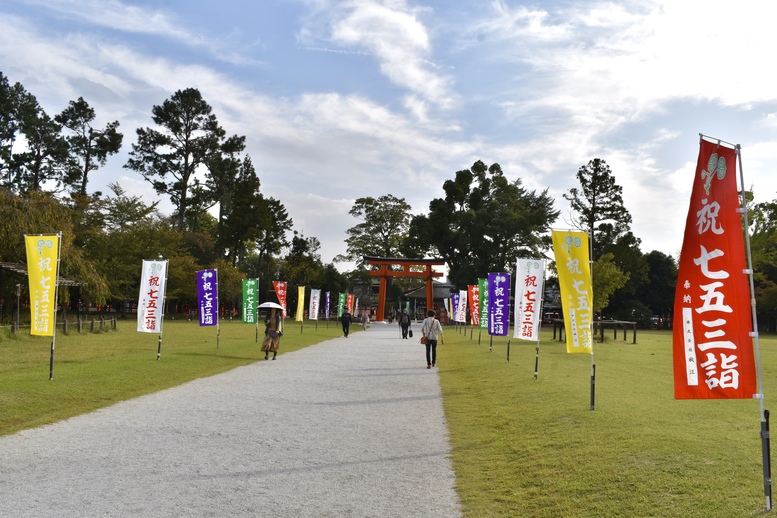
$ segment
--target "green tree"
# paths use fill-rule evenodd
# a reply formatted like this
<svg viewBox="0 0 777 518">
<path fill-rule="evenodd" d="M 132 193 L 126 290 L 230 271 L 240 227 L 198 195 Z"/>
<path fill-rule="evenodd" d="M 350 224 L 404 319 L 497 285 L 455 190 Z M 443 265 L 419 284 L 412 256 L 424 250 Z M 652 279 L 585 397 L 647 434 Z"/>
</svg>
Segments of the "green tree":
<svg viewBox="0 0 777 518">
<path fill-rule="evenodd" d="M 118 153 L 121 147 L 123 136 L 117 129 L 119 125 L 118 121 L 109 122 L 103 129 L 96 129 L 92 125 L 96 117 L 95 110 L 80 96 L 77 101 L 70 101 L 69 106 L 61 113 L 55 117 L 56 122 L 69 131 L 69 135 L 65 137 L 68 149 L 68 157 L 66 161 L 63 182 L 76 193 L 83 197 L 87 195 L 87 186 L 90 173 L 105 165 L 108 156 Z"/>
<path fill-rule="evenodd" d="M 420 254 L 430 252 L 444 259 L 449 265 L 449 281 L 459 287 L 474 283 L 487 272 L 512 271 L 516 256 L 541 256 L 550 244 L 549 229 L 560 213 L 553 208 L 553 200 L 548 194 L 547 189 L 539 193 L 525 189 L 520 179 L 509 182 L 497 163 L 488 167 L 480 160 L 469 169 L 458 171 L 454 180 L 447 180 L 443 185 L 445 199 L 435 199 L 430 202 L 428 215 L 415 216 L 411 222 L 409 237 L 404 246 L 406 250 Z"/>
<path fill-rule="evenodd" d="M 645 299 L 646 293 L 641 289 L 650 282 L 649 275 L 649 265 L 644 254 L 643 255 L 639 247 L 640 240 L 633 236 L 630 230 L 617 237 L 615 242 L 605 244 L 602 248 L 604 253 L 613 254 L 615 264 L 626 276 L 626 282 L 621 289 L 612 295 L 610 300 L 611 304 L 622 307 L 628 302 L 634 299 L 640 299 L 645 306 L 649 305 Z"/>
<path fill-rule="evenodd" d="M 251 244 L 261 237 L 261 229 L 269 224 L 271 226 L 276 216 L 270 209 L 267 202 L 260 191 L 260 182 L 250 158 L 246 157 L 239 166 L 237 170 L 237 176 L 232 182 L 229 193 L 225 198 L 221 205 L 217 242 L 217 247 L 221 255 L 226 257 L 233 266 L 238 264 L 248 253 L 251 248 Z M 286 214 L 284 209 L 280 216 Z"/>
<path fill-rule="evenodd" d="M 242 306 L 242 280 L 246 278 L 246 274 L 222 259 L 217 259 L 210 267 L 218 270 L 218 280 L 219 304 L 228 310 L 228 314 L 231 315 Z"/>
<path fill-rule="evenodd" d="M 313 288 L 320 287 L 324 272 L 323 265 L 319 254 L 320 246 L 320 241 L 314 237 L 307 238 L 295 231 L 292 238 L 290 251 L 281 262 L 279 272 L 281 279 L 287 281 L 289 289 L 288 296 L 288 308 L 292 311 L 297 307 L 298 299 L 297 286 L 306 286 L 306 294 Z"/>
<path fill-rule="evenodd" d="M 777 199 L 770 202 L 755 204 L 749 211 L 749 216 L 751 236 L 752 264 L 754 272 L 754 282 L 757 314 L 759 325 L 762 329 L 772 331 L 777 330 Z"/>
<path fill-rule="evenodd" d="M 20 100 L 26 93 L 22 85 L 17 82 L 12 85 L 4 74 L 0 71 L 0 178 L 2 178 L 2 184 L 9 188 L 12 184 L 12 150 L 19 127 L 19 108 Z"/>
<path fill-rule="evenodd" d="M 8 189 L 2 188 L 0 192 L 0 259 L 5 262 L 26 264 L 26 255 L 24 241 L 24 234 L 52 234 L 61 233 L 60 276 L 80 284 L 85 300 L 98 304 L 104 303 L 108 295 L 107 280 L 90 256 L 80 247 L 75 245 L 71 210 L 56 200 L 50 193 L 38 192 L 31 192 L 23 197 L 12 192 Z M 60 290 L 60 302 L 68 302 L 70 298 L 70 290 Z M 11 298 L 8 284 L 0 287 L 6 297 Z M 27 278 L 16 281 L 26 288 Z"/>
<path fill-rule="evenodd" d="M 129 159 L 124 167 L 138 172 L 153 186 L 157 193 L 168 195 L 176 208 L 177 229 L 182 232 L 186 227 L 186 218 L 188 214 L 189 191 L 195 172 L 217 153 L 225 138 L 225 131 L 220 127 L 211 107 L 203 98 L 199 90 L 192 88 L 177 91 L 161 105 L 155 105 L 152 109 L 152 120 L 160 127 L 161 131 L 150 128 L 137 128 L 137 143 L 133 144 Z"/>
<path fill-rule="evenodd" d="M 613 262 L 614 256 L 610 253 L 605 253 L 597 260 L 593 262 L 592 271 L 592 281 L 595 295 L 593 300 L 594 308 L 594 312 L 601 314 L 604 309 L 608 307 L 610 296 L 625 285 L 629 277 L 621 271 Z"/>
<path fill-rule="evenodd" d="M 639 299 L 652 311 L 652 315 L 656 315 L 668 323 L 672 314 L 674 303 L 675 291 L 678 275 L 678 267 L 674 258 L 659 251 L 654 250 L 646 254 L 645 258 L 649 267 L 648 280 L 639 291 Z"/>
<path fill-rule="evenodd" d="M 242 195 L 239 190 L 248 187 L 243 183 L 238 183 L 255 173 L 251 160 L 247 158 L 241 161 L 237 155 L 245 149 L 245 137 L 234 136 L 227 139 L 221 144 L 219 152 L 210 156 L 205 164 L 208 170 L 205 185 L 205 191 L 210 194 L 213 203 L 218 203 L 218 236 L 224 231 L 225 221 L 229 213 L 233 215 L 240 209 L 234 207 L 236 199 Z M 217 238 L 216 242 L 219 255 L 223 255 L 224 251 Z"/>
<path fill-rule="evenodd" d="M 362 269 L 365 264 L 363 256 L 394 257 L 401 257 L 401 244 L 407 237 L 411 217 L 410 213 L 411 207 L 404 199 L 388 194 L 377 198 L 368 197 L 358 198 L 349 212 L 351 216 L 362 221 L 345 232 L 350 236 L 346 239 L 347 250 L 346 254 L 335 258 L 339 261 L 353 261 Z"/>
<path fill-rule="evenodd" d="M 569 202 L 572 209 L 575 213 L 574 217 L 576 226 L 582 230 L 587 231 L 591 237 L 593 246 L 593 255 L 592 259 L 596 260 L 603 253 L 604 245 L 616 242 L 619 237 L 628 232 L 633 218 L 623 204 L 622 187 L 616 183 L 614 175 L 604 160 L 596 158 L 579 168 L 576 178 L 580 184 L 580 188 L 572 188 L 563 197 Z"/>
<path fill-rule="evenodd" d="M 274 300 L 272 281 L 277 280 L 287 280 L 280 277 L 280 266 L 281 262 L 278 256 L 289 244 L 286 234 L 292 229 L 293 223 L 282 203 L 272 197 L 268 198 L 261 197 L 256 211 L 252 211 L 254 231 L 246 248 L 246 253 L 241 259 L 238 266 L 250 277 L 259 279 L 258 286 L 258 293 L 270 300 Z"/>
<path fill-rule="evenodd" d="M 625 277 L 626 281 L 619 290 L 609 295 L 609 301 L 616 306 L 624 307 L 626 303 L 640 295 L 639 287 L 648 282 L 648 263 L 639 248 L 641 240 L 633 235 L 630 229 L 632 217 L 624 205 L 621 186 L 616 183 L 615 177 L 606 162 L 598 157 L 579 169 L 576 176 L 581 188 L 573 188 L 563 195 L 574 212 L 573 219 L 578 228 L 588 232 L 592 242 L 592 260 L 597 261 L 603 254 L 610 253 L 614 258 L 613 262 L 619 271 L 606 270 L 619 277 L 621 272 Z M 595 291 L 595 298 L 601 295 Z"/>
<path fill-rule="evenodd" d="M 23 133 L 22 126 L 26 125 L 28 131 L 32 132 L 34 120 L 40 116 L 41 109 L 35 96 L 31 94 L 18 82 L 11 85 L 7 78 L 0 71 L 0 185 L 7 187 L 16 193 L 25 192 L 29 190 L 22 175 L 24 168 L 31 159 L 31 155 L 25 151 L 28 154 L 14 153 L 14 148 L 18 138 Z"/>
<path fill-rule="evenodd" d="M 15 154 L 12 161 L 16 176 L 13 184 L 20 193 L 42 190 L 44 183 L 53 182 L 53 189 L 57 190 L 62 183 L 62 175 L 68 151 L 66 141 L 61 135 L 61 125 L 45 113 L 37 102 L 30 99 L 21 111 L 19 128 L 26 138 L 27 145 L 25 150 Z"/>
<path fill-rule="evenodd" d="M 147 204 L 140 197 L 127 195 L 117 184 L 111 184 L 112 194 L 89 207 L 90 218 L 96 225 L 99 221 L 99 232 L 95 232 L 83 248 L 95 264 L 95 269 L 106 276 L 109 292 L 107 299 L 123 308 L 126 302 L 137 302 L 142 261 L 160 258 L 169 259 L 168 279 L 166 295 L 171 311 L 186 304 L 192 304 L 197 297 L 193 281 L 195 272 L 203 267 L 189 252 L 185 240 L 186 234 L 176 231 L 170 218 L 164 216 L 157 211 L 155 203 Z"/>
</svg>

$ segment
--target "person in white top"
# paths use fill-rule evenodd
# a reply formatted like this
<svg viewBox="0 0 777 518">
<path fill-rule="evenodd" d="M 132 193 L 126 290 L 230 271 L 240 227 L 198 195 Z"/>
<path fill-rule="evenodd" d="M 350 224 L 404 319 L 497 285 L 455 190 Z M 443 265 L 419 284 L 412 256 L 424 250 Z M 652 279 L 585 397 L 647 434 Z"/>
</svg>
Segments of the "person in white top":
<svg viewBox="0 0 777 518">
<path fill-rule="evenodd" d="M 434 310 L 428 310 L 427 317 L 422 324 L 422 335 L 427 338 L 426 349 L 427 368 L 436 367 L 436 349 L 439 335 L 440 342 L 444 344 L 443 332 L 441 324 L 435 317 L 436 314 Z"/>
</svg>

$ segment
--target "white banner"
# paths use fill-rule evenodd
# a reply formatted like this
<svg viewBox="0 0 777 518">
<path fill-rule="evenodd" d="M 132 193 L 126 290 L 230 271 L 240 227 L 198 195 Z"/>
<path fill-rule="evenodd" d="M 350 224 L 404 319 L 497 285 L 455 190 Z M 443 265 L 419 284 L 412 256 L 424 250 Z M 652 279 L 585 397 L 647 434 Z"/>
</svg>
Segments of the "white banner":
<svg viewBox="0 0 777 518">
<path fill-rule="evenodd" d="M 137 311 L 138 321 L 137 331 L 141 332 L 154 333 L 161 333 L 168 260 L 143 260 L 138 307 Z"/>
<path fill-rule="evenodd" d="M 320 306 L 321 289 L 311 289 L 310 301 L 309 310 L 309 319 L 313 320 L 317 320 Z"/>
<path fill-rule="evenodd" d="M 515 289 L 514 338 L 532 341 L 539 341 L 539 332 L 546 261 L 542 259 L 517 259 L 517 269 L 515 277 Z"/>
<path fill-rule="evenodd" d="M 459 298 L 458 305 L 456 309 L 456 314 L 455 321 L 462 323 L 466 323 L 466 315 L 468 294 L 467 290 L 460 290 L 459 294 Z"/>
</svg>

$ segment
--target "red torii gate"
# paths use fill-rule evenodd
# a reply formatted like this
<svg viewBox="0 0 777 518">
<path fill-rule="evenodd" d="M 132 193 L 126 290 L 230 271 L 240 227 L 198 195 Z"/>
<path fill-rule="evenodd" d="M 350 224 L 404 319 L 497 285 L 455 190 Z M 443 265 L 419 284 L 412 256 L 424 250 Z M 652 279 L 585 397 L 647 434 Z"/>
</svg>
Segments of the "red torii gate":
<svg viewBox="0 0 777 518">
<path fill-rule="evenodd" d="M 384 321 L 385 313 L 385 304 L 387 280 L 388 277 L 413 277 L 425 279 L 426 285 L 427 310 L 433 308 L 433 285 L 432 281 L 434 277 L 442 277 L 444 273 L 432 271 L 432 266 L 436 265 L 441 266 L 445 265 L 445 261 L 441 259 L 420 259 L 398 258 L 384 258 L 380 257 L 364 256 L 364 260 L 371 265 L 379 266 L 379 269 L 369 271 L 370 277 L 380 277 L 378 304 L 376 317 L 376 321 Z M 411 271 L 410 266 L 425 266 L 425 271 Z M 389 270 L 388 266 L 393 266 L 398 265 L 402 266 L 402 271 L 397 271 Z"/>
</svg>

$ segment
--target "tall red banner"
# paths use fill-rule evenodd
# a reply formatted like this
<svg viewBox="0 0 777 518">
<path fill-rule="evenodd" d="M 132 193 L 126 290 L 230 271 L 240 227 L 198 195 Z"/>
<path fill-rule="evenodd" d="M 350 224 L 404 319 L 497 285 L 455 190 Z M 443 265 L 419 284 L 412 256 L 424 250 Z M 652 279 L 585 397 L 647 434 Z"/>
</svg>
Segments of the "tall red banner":
<svg viewBox="0 0 777 518">
<path fill-rule="evenodd" d="M 287 293 L 287 283 L 284 281 L 273 281 L 274 288 L 278 302 L 282 307 L 282 315 L 285 319 L 287 315 L 286 307 Z"/>
<path fill-rule="evenodd" d="M 673 352 L 675 399 L 708 399 L 751 398 L 757 393 L 753 344 L 749 284 L 747 276 L 743 232 L 736 178 L 736 150 L 702 139 L 691 197 L 679 267 L 675 298 L 673 324 Z"/>
<path fill-rule="evenodd" d="M 470 317 L 470 321 L 473 326 L 476 326 L 478 322 L 478 318 L 480 310 L 479 291 L 479 285 L 468 285 L 468 301 Z"/>
</svg>

